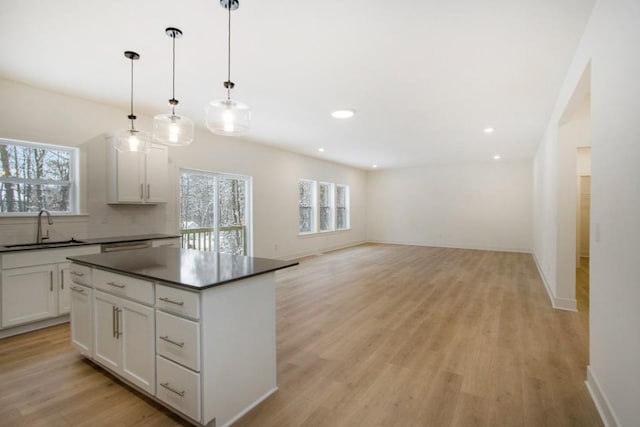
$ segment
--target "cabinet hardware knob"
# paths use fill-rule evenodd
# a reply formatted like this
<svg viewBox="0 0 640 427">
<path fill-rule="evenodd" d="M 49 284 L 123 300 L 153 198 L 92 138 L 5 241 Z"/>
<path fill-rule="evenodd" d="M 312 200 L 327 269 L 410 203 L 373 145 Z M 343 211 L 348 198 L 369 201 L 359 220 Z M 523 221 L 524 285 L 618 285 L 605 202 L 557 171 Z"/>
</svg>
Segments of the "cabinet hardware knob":
<svg viewBox="0 0 640 427">
<path fill-rule="evenodd" d="M 83 289 L 72 286 L 71 289 L 76 292 L 80 293 L 84 293 L 84 290 Z"/>
<path fill-rule="evenodd" d="M 180 343 L 172 340 L 167 336 L 160 336 L 159 338 L 176 346 L 183 348 L 184 346 L 184 342 L 182 342 Z"/>
<path fill-rule="evenodd" d="M 166 389 L 182 397 L 184 397 L 185 393 L 185 391 L 178 391 L 174 389 L 170 386 L 168 382 L 166 383 L 161 383 L 160 385 Z"/>
<path fill-rule="evenodd" d="M 166 297 L 159 297 L 159 301 L 160 299 L 161 301 L 177 305 L 182 306 L 184 305 L 184 302 L 180 301 L 181 302 L 174 301 Z"/>
</svg>

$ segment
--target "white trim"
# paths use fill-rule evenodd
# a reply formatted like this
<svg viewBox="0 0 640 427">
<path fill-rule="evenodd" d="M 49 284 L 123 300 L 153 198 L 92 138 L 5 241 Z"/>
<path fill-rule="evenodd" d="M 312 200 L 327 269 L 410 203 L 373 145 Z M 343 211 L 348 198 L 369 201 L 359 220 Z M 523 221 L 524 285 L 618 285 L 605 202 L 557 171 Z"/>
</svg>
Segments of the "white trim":
<svg viewBox="0 0 640 427">
<path fill-rule="evenodd" d="M 226 427 L 231 425 L 245 415 L 254 408 L 278 390 L 277 386 L 259 398 L 238 414 L 235 416 L 225 424 L 221 427 Z"/>
<path fill-rule="evenodd" d="M 606 427 L 617 427 L 621 425 L 616 417 L 612 407 L 595 376 L 591 366 L 587 366 L 587 378 L 585 384 L 603 422 Z"/>
<path fill-rule="evenodd" d="M 553 308 L 561 310 L 577 312 L 577 300 L 568 298 L 559 298 L 555 296 L 551 289 L 550 283 L 547 279 L 541 266 L 535 253 L 536 252 L 531 252 L 540 276 L 544 284 L 548 294 L 551 303 Z"/>
<path fill-rule="evenodd" d="M 416 246 L 420 246 L 442 248 L 464 249 L 473 250 L 493 251 L 504 252 L 526 253 L 528 254 L 532 253 L 530 249 L 520 248 L 492 247 L 462 244 L 451 245 L 442 243 L 420 242 L 404 242 L 384 240 L 368 240 L 369 243 L 390 244 L 395 245 Z"/>
<path fill-rule="evenodd" d="M 369 242 L 363 241 L 357 241 L 340 245 L 314 249 L 312 250 L 295 253 L 279 258 L 288 261 L 294 260 L 314 255 L 321 255 L 325 252 L 329 252 L 333 251 L 347 248 L 357 246 L 368 243 Z"/>
<path fill-rule="evenodd" d="M 0 339 L 5 338 L 24 333 L 34 331 L 56 325 L 69 322 L 69 314 L 65 314 L 58 317 L 43 320 L 35 322 L 8 328 L 0 330 Z"/>
</svg>

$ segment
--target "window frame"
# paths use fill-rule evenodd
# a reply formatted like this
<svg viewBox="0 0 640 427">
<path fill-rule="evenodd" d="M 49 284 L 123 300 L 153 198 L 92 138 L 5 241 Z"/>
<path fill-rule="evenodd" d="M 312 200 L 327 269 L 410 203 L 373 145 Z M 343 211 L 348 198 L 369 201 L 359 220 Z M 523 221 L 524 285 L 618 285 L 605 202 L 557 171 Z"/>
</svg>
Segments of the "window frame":
<svg viewBox="0 0 640 427">
<path fill-rule="evenodd" d="M 321 181 L 317 185 L 317 205 L 318 225 L 317 229 L 319 233 L 324 233 L 334 231 L 336 231 L 335 225 L 335 184 L 327 182 Z M 324 185 L 328 186 L 329 195 L 327 197 L 329 204 L 328 208 L 330 217 L 329 220 L 330 225 L 328 229 L 323 230 L 320 228 L 321 224 L 320 217 L 321 213 L 321 209 L 325 208 L 324 206 L 320 206 L 320 187 Z"/>
<path fill-rule="evenodd" d="M 69 202 L 69 211 L 50 211 L 53 216 L 68 216 L 81 215 L 80 210 L 80 185 L 79 178 L 80 174 L 79 155 L 79 151 L 78 147 L 51 144 L 5 138 L 0 137 L 0 144 L 7 145 L 13 145 L 51 151 L 60 151 L 69 153 L 69 181 L 50 180 L 46 179 L 6 178 L 0 175 L 0 183 L 8 182 L 18 184 L 63 185 L 68 185 L 69 191 L 68 204 Z M 39 212 L 0 212 L 0 218 L 15 217 L 37 217 Z"/>
<path fill-rule="evenodd" d="M 299 179 L 298 182 L 298 235 L 307 235 L 316 234 L 318 231 L 318 211 L 317 207 L 318 203 L 317 201 L 318 189 L 317 181 L 308 179 Z M 311 184 L 311 213 L 310 217 L 312 222 L 310 231 L 300 231 L 300 197 L 299 193 L 300 189 L 300 185 L 303 181 Z"/>
<path fill-rule="evenodd" d="M 346 184 L 335 184 L 335 230 L 338 231 L 350 230 L 350 186 Z M 338 187 L 344 188 L 345 192 L 345 198 L 346 228 L 338 228 Z"/>
<path fill-rule="evenodd" d="M 246 248 L 245 249 L 245 256 L 253 256 L 253 176 L 247 175 L 211 171 L 196 169 L 179 167 L 178 172 L 177 186 L 178 202 L 176 203 L 178 226 L 178 231 L 182 230 L 180 221 L 181 215 L 180 208 L 181 210 L 182 193 L 180 187 L 180 182 L 183 173 L 187 173 L 211 176 L 214 179 L 213 198 L 215 205 L 213 212 L 214 230 L 216 230 L 216 237 L 214 241 L 214 248 L 216 252 L 219 250 L 220 230 L 219 178 L 246 180 L 245 220 L 246 224 L 245 239 Z"/>
</svg>

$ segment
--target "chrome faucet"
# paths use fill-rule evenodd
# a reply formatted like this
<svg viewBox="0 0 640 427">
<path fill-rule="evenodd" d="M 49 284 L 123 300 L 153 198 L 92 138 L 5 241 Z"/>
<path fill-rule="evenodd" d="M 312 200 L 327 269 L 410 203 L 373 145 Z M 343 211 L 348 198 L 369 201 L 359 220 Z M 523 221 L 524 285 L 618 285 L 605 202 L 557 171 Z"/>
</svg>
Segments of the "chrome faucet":
<svg viewBox="0 0 640 427">
<path fill-rule="evenodd" d="M 42 235 L 42 225 L 41 221 L 42 219 L 42 215 L 44 212 L 47 216 L 47 220 L 49 225 L 53 225 L 53 221 L 50 212 L 47 210 L 43 209 L 41 210 L 40 210 L 38 214 L 37 229 L 37 235 L 36 242 L 37 244 L 41 244 L 45 239 L 49 239 L 49 231 L 48 229 L 45 236 Z"/>
</svg>

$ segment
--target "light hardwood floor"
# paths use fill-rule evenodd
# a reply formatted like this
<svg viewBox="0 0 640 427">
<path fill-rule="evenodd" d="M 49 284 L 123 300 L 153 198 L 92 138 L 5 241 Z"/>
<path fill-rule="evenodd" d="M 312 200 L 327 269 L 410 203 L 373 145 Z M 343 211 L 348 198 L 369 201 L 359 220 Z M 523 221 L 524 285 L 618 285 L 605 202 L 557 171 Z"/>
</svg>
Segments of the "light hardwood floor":
<svg viewBox="0 0 640 427">
<path fill-rule="evenodd" d="M 278 391 L 235 424 L 241 426 L 602 426 L 584 383 L 588 361 L 586 324 L 584 314 L 553 310 L 530 254 L 522 254 L 437 248 L 369 244 L 305 259 L 298 266 L 277 273 Z M 68 343 L 68 327 L 64 325 L 0 341 L 0 425 L 146 425 L 167 426 L 184 424 L 177 418 L 99 369 L 80 358 Z"/>
</svg>

